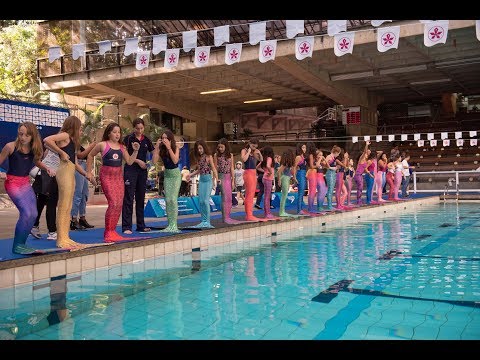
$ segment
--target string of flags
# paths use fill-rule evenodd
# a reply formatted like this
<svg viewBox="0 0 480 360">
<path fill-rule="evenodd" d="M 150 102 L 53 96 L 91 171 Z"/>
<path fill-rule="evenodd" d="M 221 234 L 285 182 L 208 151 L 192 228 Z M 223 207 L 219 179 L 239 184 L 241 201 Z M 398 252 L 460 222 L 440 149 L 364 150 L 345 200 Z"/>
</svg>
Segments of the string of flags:
<svg viewBox="0 0 480 360">
<path fill-rule="evenodd" d="M 165 68 L 175 68 L 178 64 L 180 48 L 167 49 L 168 34 L 152 35 L 152 50 L 144 50 L 139 48 L 140 37 L 128 38 L 124 39 L 125 44 L 124 55 L 127 56 L 136 53 L 136 69 L 141 70 L 149 67 L 150 54 L 156 55 L 163 51 L 165 52 L 164 63 Z M 353 53 L 356 33 L 363 30 L 347 32 L 347 20 L 327 20 L 327 32 L 328 36 L 334 37 L 334 52 L 337 57 Z M 249 45 L 259 44 L 259 61 L 264 63 L 275 59 L 277 40 L 266 40 L 266 21 L 249 23 Z M 224 25 L 214 28 L 214 46 L 219 47 L 225 45 L 225 64 L 230 65 L 241 61 L 243 43 L 229 43 L 230 37 L 230 25 Z M 379 28 L 378 27 L 393 20 L 371 20 L 371 25 L 377 28 L 377 48 L 379 52 L 385 52 L 391 49 L 397 49 L 399 45 L 400 31 L 400 26 L 386 26 Z M 449 21 L 445 20 L 434 21 L 428 20 L 420 20 L 424 25 L 424 45 L 430 47 L 439 44 L 445 44 L 447 40 Z M 182 31 L 183 51 L 188 52 L 195 48 L 194 63 L 197 68 L 209 64 L 211 46 L 205 46 L 197 47 L 197 30 Z M 298 61 L 313 56 L 315 35 L 298 37 L 295 40 L 295 55 Z M 299 34 L 304 34 L 304 26 L 305 20 L 286 20 L 286 32 L 287 38 L 282 40 L 292 39 Z M 72 44 L 72 60 L 77 60 L 86 54 L 86 43 Z M 112 50 L 112 40 L 97 41 L 99 55 L 104 55 Z M 48 57 L 50 63 L 63 56 L 60 46 L 51 46 L 48 52 Z M 476 20 L 476 37 L 480 42 L 480 20 Z"/>
<path fill-rule="evenodd" d="M 463 131 L 458 131 L 454 133 L 454 139 L 450 139 L 449 138 L 449 132 L 432 133 L 428 133 L 424 134 L 420 133 L 410 134 L 400 134 L 400 141 L 407 141 L 412 140 L 417 141 L 418 147 L 425 147 L 425 141 L 428 141 L 431 147 L 436 147 L 439 141 L 444 146 L 450 146 L 455 139 L 456 146 L 461 147 L 465 145 L 468 140 L 471 146 L 477 146 L 477 131 L 468 131 L 470 139 L 463 139 Z M 397 135 L 392 134 L 388 135 L 376 135 L 372 136 L 368 135 L 363 136 L 363 141 L 372 141 L 374 137 L 376 142 L 382 142 L 385 138 L 390 142 L 395 141 Z M 357 143 L 361 137 L 358 136 L 352 136 L 352 143 Z M 440 139 L 435 139 L 435 134 L 440 134 Z M 426 140 L 422 139 L 422 135 L 426 135 Z"/>
</svg>

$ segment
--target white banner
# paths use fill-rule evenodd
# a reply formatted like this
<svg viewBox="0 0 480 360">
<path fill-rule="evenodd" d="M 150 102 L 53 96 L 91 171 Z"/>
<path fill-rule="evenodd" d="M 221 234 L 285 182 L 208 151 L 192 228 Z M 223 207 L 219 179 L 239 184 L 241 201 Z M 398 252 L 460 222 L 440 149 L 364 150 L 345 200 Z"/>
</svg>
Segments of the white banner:
<svg viewBox="0 0 480 360">
<path fill-rule="evenodd" d="M 165 53 L 164 63 L 164 67 L 167 68 L 173 68 L 177 66 L 178 65 L 179 57 L 179 53 L 180 49 L 179 48 L 175 48 L 173 49 L 167 49 Z"/>
<path fill-rule="evenodd" d="M 423 147 L 424 145 L 424 140 L 418 140 L 417 143 L 418 147 Z"/>
<path fill-rule="evenodd" d="M 371 20 L 371 24 L 372 26 L 377 27 L 381 25 L 385 22 L 392 22 L 392 20 Z"/>
<path fill-rule="evenodd" d="M 260 42 L 259 51 L 259 61 L 262 63 L 275 59 L 276 48 L 277 44 L 277 40 L 265 40 Z"/>
<path fill-rule="evenodd" d="M 457 139 L 456 141 L 456 145 L 459 147 L 463 147 L 464 143 L 464 140 L 462 139 Z"/>
<path fill-rule="evenodd" d="M 309 36 L 307 37 L 302 37 L 296 38 L 295 43 L 295 51 L 296 59 L 298 60 L 302 60 L 308 57 L 312 57 L 313 53 L 314 38 L 313 36 Z"/>
<path fill-rule="evenodd" d="M 382 142 L 382 135 L 376 135 L 376 142 Z"/>
<path fill-rule="evenodd" d="M 357 143 L 358 141 L 358 136 L 353 136 L 352 139 L 352 143 Z"/>
<path fill-rule="evenodd" d="M 81 44 L 76 44 L 72 45 L 72 56 L 73 60 L 77 60 L 80 57 L 85 55 L 86 48 L 86 44 L 84 43 L 79 43 Z"/>
<path fill-rule="evenodd" d="M 266 39 L 266 22 L 257 22 L 259 23 L 254 23 L 250 24 L 249 29 L 249 42 L 251 45 L 255 45 L 261 41 Z"/>
<path fill-rule="evenodd" d="M 377 48 L 379 52 L 385 52 L 391 49 L 397 49 L 399 41 L 400 33 L 400 26 L 394 26 L 388 27 L 381 28 L 377 30 Z"/>
<path fill-rule="evenodd" d="M 430 140 L 434 139 L 434 133 L 428 133 L 427 135 L 427 139 Z"/>
<path fill-rule="evenodd" d="M 443 142 L 443 146 L 450 146 L 450 140 L 448 139 L 444 139 Z"/>
<path fill-rule="evenodd" d="M 100 55 L 104 55 L 107 51 L 111 51 L 111 41 L 107 40 L 106 41 L 102 41 L 98 42 L 97 43 L 99 47 L 99 53 Z"/>
<path fill-rule="evenodd" d="M 219 46 L 220 46 L 224 43 L 228 43 L 230 40 L 229 25 L 225 25 L 223 26 L 215 27 L 214 30 L 214 45 L 218 47 Z"/>
<path fill-rule="evenodd" d="M 395 140 L 395 135 L 390 134 L 389 136 L 388 134 L 388 141 L 391 142 Z"/>
<path fill-rule="evenodd" d="M 150 51 L 149 50 L 147 51 L 138 51 L 136 55 L 136 68 L 137 70 L 141 70 L 147 68 L 148 68 L 149 64 L 150 55 Z"/>
<path fill-rule="evenodd" d="M 126 38 L 125 40 L 125 44 L 124 55 L 127 56 L 128 56 L 136 52 L 137 52 L 139 39 L 138 37 L 134 38 Z"/>
<path fill-rule="evenodd" d="M 455 139 L 459 139 L 462 138 L 462 132 L 460 131 L 456 132 L 455 133 Z"/>
<path fill-rule="evenodd" d="M 477 139 L 470 139 L 470 145 L 473 146 L 477 146 Z"/>
<path fill-rule="evenodd" d="M 448 137 L 448 133 L 446 132 L 441 132 L 441 139 L 444 140 L 442 139 L 447 139 Z"/>
<path fill-rule="evenodd" d="M 414 134 L 414 139 L 415 141 L 420 139 L 421 138 L 421 134 Z"/>
<path fill-rule="evenodd" d="M 477 131 L 469 131 L 469 136 L 472 137 L 476 137 L 477 135 Z"/>
<path fill-rule="evenodd" d="M 209 61 L 210 51 L 210 46 L 205 46 L 203 47 L 199 47 L 195 48 L 195 58 L 194 65 L 197 67 L 201 67 L 207 65 Z"/>
<path fill-rule="evenodd" d="M 61 47 L 59 46 L 53 46 L 55 47 L 50 47 L 48 51 L 49 62 L 51 63 L 62 56 L 61 51 Z"/>
<path fill-rule="evenodd" d="M 339 33 L 347 30 L 347 20 L 327 20 L 327 32 L 329 36 L 334 36 Z"/>
<path fill-rule="evenodd" d="M 346 33 L 339 34 L 334 36 L 334 52 L 336 56 L 342 56 L 346 54 L 352 54 L 353 50 L 355 33 L 353 32 L 344 32 Z"/>
<path fill-rule="evenodd" d="M 155 55 L 161 52 L 162 51 L 166 51 L 167 47 L 167 35 L 165 34 L 162 34 L 158 35 L 154 35 L 152 38 L 152 42 L 153 44 L 152 49 L 152 53 Z"/>
<path fill-rule="evenodd" d="M 430 144 L 432 147 L 436 147 L 437 145 L 437 141 L 436 139 L 432 139 L 431 141 L 430 139 Z"/>
<path fill-rule="evenodd" d="M 192 49 L 197 47 L 197 30 L 190 30 L 192 31 L 188 31 L 182 32 L 183 52 L 188 52 Z"/>
<path fill-rule="evenodd" d="M 441 21 L 435 21 L 428 23 L 424 25 L 424 45 L 428 47 L 438 44 L 445 44 L 447 39 L 449 22 L 448 20 L 443 20 Z"/>
<path fill-rule="evenodd" d="M 298 34 L 303 34 L 304 32 L 304 20 L 286 20 L 286 32 L 287 38 L 291 39 L 292 38 L 296 36 Z"/>
<path fill-rule="evenodd" d="M 240 61 L 242 50 L 242 43 L 235 43 L 233 44 L 226 44 L 225 57 L 225 62 L 227 65 L 231 65 Z"/>
<path fill-rule="evenodd" d="M 407 141 L 408 139 L 408 134 L 401 134 L 401 141 Z"/>
<path fill-rule="evenodd" d="M 370 141 L 371 137 L 367 135 L 368 136 L 364 136 L 364 141 Z"/>
</svg>

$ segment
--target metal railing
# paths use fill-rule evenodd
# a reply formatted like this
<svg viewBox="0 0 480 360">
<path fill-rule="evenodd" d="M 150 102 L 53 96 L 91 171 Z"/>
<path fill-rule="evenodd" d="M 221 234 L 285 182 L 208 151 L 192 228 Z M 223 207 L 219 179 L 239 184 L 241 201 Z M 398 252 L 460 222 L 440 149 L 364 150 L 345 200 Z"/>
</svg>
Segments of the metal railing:
<svg viewBox="0 0 480 360">
<path fill-rule="evenodd" d="M 465 193 L 480 192 L 480 170 L 458 171 L 450 170 L 452 171 L 440 171 L 420 172 L 416 171 L 412 173 L 413 181 L 413 192 L 416 193 L 428 193 L 427 192 L 448 194 L 449 189 L 455 189 L 457 195 L 462 192 Z M 426 177 L 426 181 L 419 181 L 421 180 L 425 180 Z"/>
</svg>

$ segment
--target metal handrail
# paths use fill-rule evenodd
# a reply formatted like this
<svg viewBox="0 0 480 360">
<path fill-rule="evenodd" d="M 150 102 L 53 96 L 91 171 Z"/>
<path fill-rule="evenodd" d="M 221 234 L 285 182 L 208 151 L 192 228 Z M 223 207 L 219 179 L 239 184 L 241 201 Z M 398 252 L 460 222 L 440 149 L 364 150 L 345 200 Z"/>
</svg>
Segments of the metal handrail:
<svg viewBox="0 0 480 360">
<path fill-rule="evenodd" d="M 460 189 L 460 174 L 480 174 L 480 170 L 469 170 L 459 171 L 452 170 L 448 171 L 432 171 L 422 172 L 416 171 L 412 173 L 413 179 L 413 193 L 422 192 L 434 192 L 438 193 L 442 189 L 431 189 L 421 190 L 417 189 L 417 175 L 426 175 L 430 174 L 437 175 L 454 175 L 454 177 L 449 177 L 444 189 L 444 195 L 448 194 L 448 188 L 453 187 L 453 183 L 455 183 L 455 187 L 457 198 L 457 200 L 460 192 L 480 192 L 480 188 L 466 189 Z"/>
</svg>

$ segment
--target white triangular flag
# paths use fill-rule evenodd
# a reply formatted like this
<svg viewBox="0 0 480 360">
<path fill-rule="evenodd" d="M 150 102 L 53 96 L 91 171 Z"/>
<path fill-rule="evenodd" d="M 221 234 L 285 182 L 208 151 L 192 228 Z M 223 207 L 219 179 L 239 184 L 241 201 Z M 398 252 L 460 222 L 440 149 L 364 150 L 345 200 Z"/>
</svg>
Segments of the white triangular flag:
<svg viewBox="0 0 480 360">
<path fill-rule="evenodd" d="M 352 136 L 352 143 L 357 143 L 358 141 L 358 136 Z"/>
<path fill-rule="evenodd" d="M 259 61 L 262 63 L 275 59 L 276 48 L 277 44 L 277 40 L 262 40 L 264 41 L 260 41 L 259 50 Z"/>
<path fill-rule="evenodd" d="M 201 67 L 207 65 L 209 61 L 210 51 L 210 46 L 202 46 L 204 47 L 199 47 L 195 48 L 195 56 L 194 65 L 197 67 Z"/>
<path fill-rule="evenodd" d="M 477 139 L 470 139 L 470 145 L 473 146 L 477 146 Z"/>
<path fill-rule="evenodd" d="M 428 133 L 427 135 L 427 139 L 430 140 L 434 139 L 434 133 Z"/>
<path fill-rule="evenodd" d="M 443 142 L 443 146 L 450 146 L 450 139 L 444 139 Z"/>
<path fill-rule="evenodd" d="M 229 25 L 225 25 L 223 26 L 215 27 L 214 30 L 214 45 L 218 47 L 219 46 L 220 46 L 224 43 L 229 43 L 230 40 Z"/>
<path fill-rule="evenodd" d="M 62 56 L 61 51 L 61 47 L 59 46 L 52 46 L 54 47 L 50 47 L 48 51 L 49 61 L 50 63 L 59 58 Z"/>
<path fill-rule="evenodd" d="M 254 23 L 250 24 L 249 29 L 249 42 L 251 45 L 255 45 L 261 41 L 266 39 L 266 22 L 256 22 L 258 23 Z"/>
<path fill-rule="evenodd" d="M 329 36 L 333 36 L 347 30 L 347 20 L 327 20 L 327 32 Z"/>
<path fill-rule="evenodd" d="M 304 32 L 304 20 L 286 20 L 286 32 L 287 38 L 291 39 L 292 38 L 296 36 L 298 34 L 303 34 Z"/>
<path fill-rule="evenodd" d="M 190 30 L 192 31 L 188 31 L 182 32 L 183 51 L 188 52 L 192 49 L 197 47 L 197 30 Z"/>
<path fill-rule="evenodd" d="M 408 134 L 401 134 L 401 141 L 407 141 L 408 139 Z"/>
<path fill-rule="evenodd" d="M 464 144 L 464 140 L 462 139 L 458 139 L 456 140 L 456 144 L 458 147 L 462 147 Z"/>
<path fill-rule="evenodd" d="M 476 137 L 477 135 L 477 131 L 469 131 L 469 136 L 472 137 Z"/>
<path fill-rule="evenodd" d="M 166 51 L 167 47 L 167 34 L 158 34 L 160 35 L 155 35 L 152 37 L 152 41 L 153 45 L 152 46 L 152 52 L 155 56 L 156 55 L 162 51 Z"/>
<path fill-rule="evenodd" d="M 431 141 L 430 139 L 430 144 L 432 147 L 436 147 L 437 145 L 437 141 L 436 139 L 432 139 Z"/>
<path fill-rule="evenodd" d="M 418 140 L 417 143 L 418 147 L 423 147 L 424 145 L 424 140 Z"/>
<path fill-rule="evenodd" d="M 390 49 L 397 49 L 398 47 L 400 31 L 400 26 L 394 26 L 388 27 L 381 28 L 377 30 L 377 48 L 379 52 L 384 52 Z"/>
<path fill-rule="evenodd" d="M 302 60 L 306 58 L 307 57 L 312 57 L 313 53 L 314 36 L 308 36 L 306 37 L 300 37 L 295 39 L 295 51 L 296 59 L 298 60 Z"/>
<path fill-rule="evenodd" d="M 77 60 L 79 57 L 84 56 L 85 56 L 86 46 L 86 44 L 84 43 L 79 43 L 81 44 L 76 44 L 72 45 L 72 56 L 73 60 Z"/>
<path fill-rule="evenodd" d="M 459 139 L 462 138 L 462 133 L 461 131 L 457 131 L 456 133 L 455 131 L 455 139 Z"/>
<path fill-rule="evenodd" d="M 424 24 L 428 24 L 432 22 L 434 22 L 434 20 L 419 20 L 420 23 Z"/>
<path fill-rule="evenodd" d="M 390 134 L 389 136 L 388 134 L 388 141 L 391 142 L 395 140 L 395 135 Z"/>
<path fill-rule="evenodd" d="M 107 41 L 103 41 L 97 42 L 97 43 L 99 47 L 99 53 L 100 55 L 104 55 L 107 51 L 111 51 L 111 41 L 109 40 L 105 40 Z"/>
<path fill-rule="evenodd" d="M 364 136 L 364 141 L 370 141 L 370 139 L 371 137 L 367 135 L 368 136 Z"/>
<path fill-rule="evenodd" d="M 139 38 L 137 37 L 135 38 L 126 38 L 125 41 L 125 46 L 124 55 L 127 56 L 128 56 L 138 51 L 138 46 Z"/>
<path fill-rule="evenodd" d="M 438 44 L 445 44 L 447 39 L 449 22 L 448 20 L 444 20 L 440 21 L 435 21 L 424 25 L 424 45 L 428 47 Z"/>
<path fill-rule="evenodd" d="M 480 42 L 480 20 L 476 20 L 476 34 L 477 40 L 479 40 Z"/>
<path fill-rule="evenodd" d="M 421 134 L 416 133 L 415 135 L 414 133 L 414 140 L 419 140 L 421 138 Z"/>
<path fill-rule="evenodd" d="M 392 22 L 392 20 L 371 20 L 371 24 L 372 26 L 377 27 L 381 25 L 385 22 Z"/>
<path fill-rule="evenodd" d="M 382 142 L 382 135 L 376 135 L 376 142 Z"/>
<path fill-rule="evenodd" d="M 447 139 L 448 137 L 448 133 L 446 132 L 441 132 L 441 139 Z"/>
<path fill-rule="evenodd" d="M 150 56 L 150 50 L 146 50 L 148 51 L 137 51 L 136 56 L 136 68 L 137 70 L 141 70 L 145 68 L 148 68 Z"/>
<path fill-rule="evenodd" d="M 344 32 L 346 33 L 339 34 L 334 36 L 334 52 L 336 56 L 341 56 L 347 54 L 351 54 L 353 51 L 355 32 Z"/>
<path fill-rule="evenodd" d="M 226 44 L 225 55 L 225 62 L 227 65 L 231 65 L 240 61 L 242 50 L 242 43 L 235 43 L 233 44 Z"/>
<path fill-rule="evenodd" d="M 177 66 L 178 65 L 179 57 L 179 53 L 180 49 L 179 48 L 176 48 L 172 49 L 167 49 L 165 53 L 164 66 L 166 68 L 173 68 Z"/>
</svg>

